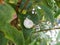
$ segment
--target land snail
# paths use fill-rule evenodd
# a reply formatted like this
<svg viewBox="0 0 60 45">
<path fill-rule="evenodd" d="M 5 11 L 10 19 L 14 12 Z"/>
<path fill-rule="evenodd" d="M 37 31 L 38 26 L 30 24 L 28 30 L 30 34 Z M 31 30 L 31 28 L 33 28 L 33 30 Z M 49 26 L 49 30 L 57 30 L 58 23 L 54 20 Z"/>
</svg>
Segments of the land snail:
<svg viewBox="0 0 60 45">
<path fill-rule="evenodd" d="M 23 23 L 25 28 L 28 28 L 29 29 L 33 27 L 34 25 L 33 21 L 28 18 L 26 18 Z"/>
</svg>

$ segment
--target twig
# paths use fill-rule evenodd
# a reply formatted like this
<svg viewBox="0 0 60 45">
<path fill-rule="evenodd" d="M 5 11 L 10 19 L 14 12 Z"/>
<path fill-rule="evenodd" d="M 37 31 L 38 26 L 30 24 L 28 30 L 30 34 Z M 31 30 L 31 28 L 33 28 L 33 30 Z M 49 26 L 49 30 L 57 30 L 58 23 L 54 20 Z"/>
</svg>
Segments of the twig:
<svg viewBox="0 0 60 45">
<path fill-rule="evenodd" d="M 17 17 L 17 18 L 12 21 L 11 20 L 11 25 L 12 25 L 18 29 L 18 25 L 17 27 L 18 23 L 18 16 Z M 19 7 L 22 1 L 23 0 L 18 0 L 16 7 L 16 10 L 17 16 L 18 14 Z"/>
<path fill-rule="evenodd" d="M 45 31 L 46 32 L 52 30 L 60 29 L 60 27 L 56 28 L 47 29 L 36 31 L 34 33 L 40 32 L 44 32 Z"/>
<path fill-rule="evenodd" d="M 23 8 L 22 8 L 21 12 L 25 9 L 28 4 L 30 0 L 26 0 L 26 1 Z"/>
<path fill-rule="evenodd" d="M 0 4 L 4 4 L 4 0 L 0 0 Z"/>
<path fill-rule="evenodd" d="M 18 12 L 20 4 L 21 4 L 22 0 L 18 0 L 16 7 L 16 12 Z"/>
</svg>

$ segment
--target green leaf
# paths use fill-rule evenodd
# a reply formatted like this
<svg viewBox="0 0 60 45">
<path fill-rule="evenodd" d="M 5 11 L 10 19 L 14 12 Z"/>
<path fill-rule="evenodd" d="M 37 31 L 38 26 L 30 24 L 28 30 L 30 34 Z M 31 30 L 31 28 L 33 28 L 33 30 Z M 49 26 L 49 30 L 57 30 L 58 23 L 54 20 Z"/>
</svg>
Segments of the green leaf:
<svg viewBox="0 0 60 45">
<path fill-rule="evenodd" d="M 0 29 L 2 29 L 0 31 L 4 32 L 6 38 L 14 42 L 15 43 L 17 44 L 15 45 L 25 45 L 25 43 L 23 33 L 22 31 L 18 31 L 17 29 L 8 24 L 4 24 L 6 25 L 0 25 Z M 0 24 L 1 24 L 1 23 L 0 22 Z"/>
<path fill-rule="evenodd" d="M 24 27 L 23 23 L 25 19 L 27 16 L 27 15 L 20 14 L 19 17 L 19 18 L 21 21 L 21 25 L 23 29 L 23 32 L 27 33 L 31 32 L 31 29 L 28 29 Z M 26 34 L 27 35 L 29 36 L 29 34 Z M 24 34 L 24 35 L 25 35 L 25 34 Z"/>
<path fill-rule="evenodd" d="M 29 45 L 34 45 L 36 43 L 36 39 L 32 41 Z"/>
<path fill-rule="evenodd" d="M 60 39 L 60 30 L 57 36 L 57 39 Z"/>
<path fill-rule="evenodd" d="M 19 0 L 3 0 L 8 3 L 15 4 L 16 5 L 18 1 Z"/>
<path fill-rule="evenodd" d="M 24 5 L 26 2 L 26 0 L 22 0 L 22 1 L 19 8 L 22 9 L 23 9 Z M 25 8 L 24 7 L 24 9 L 25 9 Z"/>
<path fill-rule="evenodd" d="M 28 5 L 26 7 L 27 11 L 28 9 L 31 10 L 32 6 L 32 1 L 29 1 Z"/>
<path fill-rule="evenodd" d="M 40 45 L 47 45 L 47 42 L 44 38 L 42 41 L 41 39 Z"/>
<path fill-rule="evenodd" d="M 15 10 L 8 4 L 6 3 L 2 4 L 0 4 L 0 22 L 3 23 L 3 22 L 6 23 L 10 23 L 13 19 L 16 14 Z"/>
<path fill-rule="evenodd" d="M 55 1 L 53 0 L 45 0 L 47 1 L 47 5 L 51 8 L 54 8 L 54 5 Z"/>
<path fill-rule="evenodd" d="M 47 3 L 48 3 L 47 0 L 41 0 L 40 6 L 41 5 L 43 4 L 49 7 Z"/>
<path fill-rule="evenodd" d="M 59 16 L 60 12 L 60 7 L 56 13 L 55 13 L 54 17 L 57 18 Z"/>
<path fill-rule="evenodd" d="M 43 14 L 42 16 L 40 11 L 42 10 L 40 8 L 39 10 L 37 5 L 36 9 L 38 20 L 41 20 L 43 16 Z"/>
<path fill-rule="evenodd" d="M 53 24 L 54 22 L 54 16 L 51 10 L 51 9 L 44 5 L 41 5 L 41 8 L 44 10 L 45 14 L 45 19 L 49 21 Z"/>
<path fill-rule="evenodd" d="M 60 7 L 60 0 L 55 0 L 57 5 L 58 5 L 59 9 Z"/>
<path fill-rule="evenodd" d="M 30 19 L 35 23 L 33 24 L 38 24 L 41 19 L 42 19 L 43 15 L 40 14 L 40 9 L 39 11 L 37 10 L 36 9 L 37 14 L 32 14 L 32 12 L 29 12 L 25 15 L 28 15 L 26 17 Z"/>
<path fill-rule="evenodd" d="M 28 15 L 19 14 L 20 24 L 22 28 L 23 33 L 25 41 L 26 41 L 26 45 L 28 45 L 29 44 L 31 40 L 30 39 L 33 29 L 29 29 L 25 28 L 23 24 L 24 20 L 27 16 Z"/>
<path fill-rule="evenodd" d="M 39 19 L 38 15 L 34 14 L 29 14 L 28 17 L 30 19 L 35 23 L 33 24 L 38 24 L 40 20 Z"/>
<path fill-rule="evenodd" d="M 1 31 L 0 34 L 0 45 L 7 45 L 8 40 L 5 38 L 3 33 Z"/>
<path fill-rule="evenodd" d="M 58 42 L 54 45 L 60 45 L 60 42 Z"/>
</svg>

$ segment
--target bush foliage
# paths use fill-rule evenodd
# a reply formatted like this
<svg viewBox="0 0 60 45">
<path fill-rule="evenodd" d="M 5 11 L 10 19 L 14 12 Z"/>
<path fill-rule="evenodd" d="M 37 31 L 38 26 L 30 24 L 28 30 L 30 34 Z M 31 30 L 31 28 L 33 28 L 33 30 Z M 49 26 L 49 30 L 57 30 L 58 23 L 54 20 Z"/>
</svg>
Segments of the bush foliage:
<svg viewBox="0 0 60 45">
<path fill-rule="evenodd" d="M 48 30 L 49 31 L 56 28 L 53 27 L 59 23 L 56 21 L 56 20 L 60 13 L 60 0 L 0 0 L 0 45 L 50 45 L 51 38 L 47 35 L 45 34 Z M 57 39 L 60 38 L 59 34 L 60 34 L 60 33 L 59 33 L 57 37 Z M 59 41 L 58 43 L 55 45 L 59 45 Z M 58 29 L 57 27 L 56 29 Z"/>
</svg>

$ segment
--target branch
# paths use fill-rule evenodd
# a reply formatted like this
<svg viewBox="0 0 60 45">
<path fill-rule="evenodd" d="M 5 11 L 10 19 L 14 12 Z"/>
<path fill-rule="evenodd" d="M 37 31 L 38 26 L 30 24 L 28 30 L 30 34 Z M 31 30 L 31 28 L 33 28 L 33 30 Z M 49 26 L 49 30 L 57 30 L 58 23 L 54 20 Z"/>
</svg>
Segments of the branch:
<svg viewBox="0 0 60 45">
<path fill-rule="evenodd" d="M 21 12 L 25 9 L 28 4 L 30 0 L 27 0 L 24 5 L 24 6 L 21 11 Z"/>
<path fill-rule="evenodd" d="M 18 25 L 17 27 L 18 23 L 18 16 L 17 17 L 17 18 L 11 21 L 11 25 L 17 28 L 18 30 Z M 16 10 L 17 16 L 18 14 L 19 7 L 22 1 L 23 0 L 18 0 L 16 7 Z"/>
<path fill-rule="evenodd" d="M 18 0 L 16 7 L 16 12 L 18 12 L 20 4 L 21 4 L 22 0 Z"/>
<path fill-rule="evenodd" d="M 0 0 L 0 4 L 4 4 L 4 0 Z"/>
<path fill-rule="evenodd" d="M 45 30 L 45 32 L 53 30 L 60 29 L 60 27 L 56 28 L 54 28 L 48 29 L 40 30 L 33 33 L 41 32 L 44 32 Z"/>
</svg>

